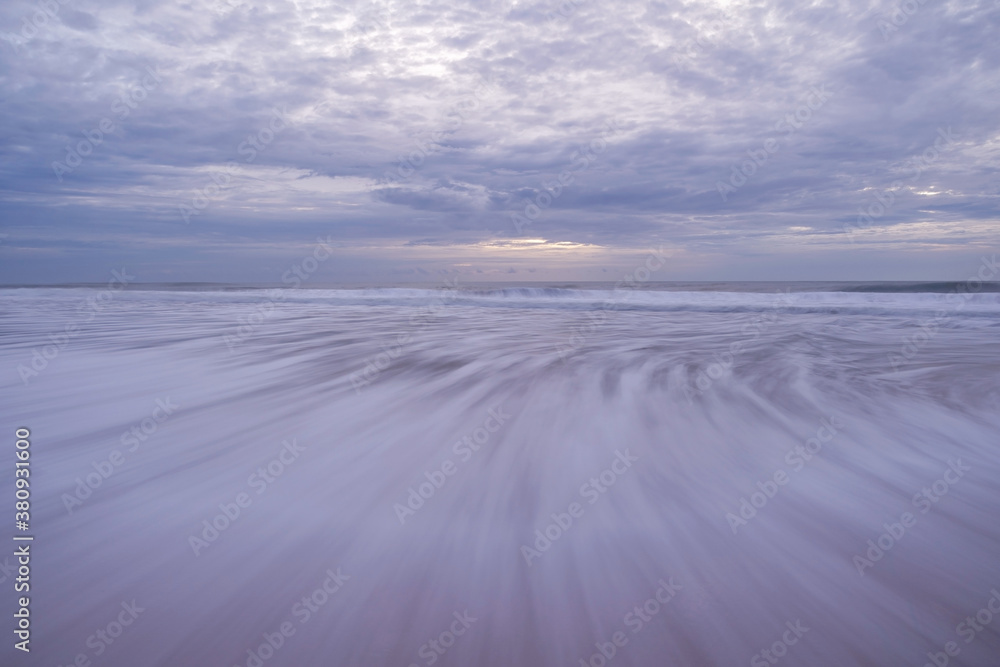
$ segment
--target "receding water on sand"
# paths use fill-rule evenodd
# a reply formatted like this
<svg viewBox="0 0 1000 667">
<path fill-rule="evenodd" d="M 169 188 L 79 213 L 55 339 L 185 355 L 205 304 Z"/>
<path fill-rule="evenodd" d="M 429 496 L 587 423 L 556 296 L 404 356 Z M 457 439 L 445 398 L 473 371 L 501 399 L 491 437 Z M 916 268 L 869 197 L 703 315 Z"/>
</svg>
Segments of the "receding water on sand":
<svg viewBox="0 0 1000 667">
<path fill-rule="evenodd" d="M 33 435 L 35 665 L 69 664 L 81 653 L 101 665 L 581 665 L 773 665 L 762 652 L 788 665 L 922 665 L 954 641 L 962 665 L 996 665 L 999 621 L 974 620 L 1000 587 L 1000 450 L 1000 294 L 897 289 L 771 285 L 748 290 L 664 289 L 629 292 L 606 285 L 302 290 L 132 289 L 93 301 L 99 290 L 35 288 L 0 291 L 0 396 L 9 432 L 26 425 Z M 0 494 L 12 498 L 12 475 L 2 475 Z"/>
</svg>

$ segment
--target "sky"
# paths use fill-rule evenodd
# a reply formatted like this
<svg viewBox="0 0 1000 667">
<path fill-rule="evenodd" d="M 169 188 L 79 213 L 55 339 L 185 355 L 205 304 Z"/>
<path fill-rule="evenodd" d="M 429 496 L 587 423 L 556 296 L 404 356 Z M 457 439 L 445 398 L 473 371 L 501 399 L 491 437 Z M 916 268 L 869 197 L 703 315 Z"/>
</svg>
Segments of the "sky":
<svg viewBox="0 0 1000 667">
<path fill-rule="evenodd" d="M 707 1 L 703 2 L 562 1 L 406 2 L 67 0 L 4 0 L 0 13 L 0 284 L 104 282 L 123 269 L 138 282 L 274 282 L 306 260 L 312 283 L 357 283 L 618 280 L 655 251 L 667 258 L 653 280 L 962 280 L 1000 247 L 1000 46 L 1000 2 Z"/>
</svg>

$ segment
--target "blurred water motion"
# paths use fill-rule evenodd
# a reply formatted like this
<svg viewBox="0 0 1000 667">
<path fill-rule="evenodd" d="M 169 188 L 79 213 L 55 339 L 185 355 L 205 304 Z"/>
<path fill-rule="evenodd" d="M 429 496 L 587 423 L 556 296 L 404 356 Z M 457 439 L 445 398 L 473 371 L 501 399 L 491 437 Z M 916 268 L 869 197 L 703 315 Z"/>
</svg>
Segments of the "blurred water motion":
<svg viewBox="0 0 1000 667">
<path fill-rule="evenodd" d="M 1000 353 L 1000 302 L 993 292 L 960 301 L 943 293 L 647 291 L 629 294 L 575 289 L 204 291 L 125 291 L 87 307 L 98 289 L 0 290 L 0 369 L 5 443 L 0 496 L 13 498 L 13 430 L 31 428 L 33 477 L 32 652 L 27 657 L 13 650 L 8 615 L 1 664 L 68 665 L 79 655 L 108 666 L 555 665 L 612 665 L 760 665 L 764 649 L 787 665 L 922 665 L 954 640 L 960 665 L 1000 665 L 999 622 L 984 624 L 968 643 L 955 629 L 1000 590 Z M 4 583 L 3 609 L 13 609 L 13 591 Z"/>
</svg>

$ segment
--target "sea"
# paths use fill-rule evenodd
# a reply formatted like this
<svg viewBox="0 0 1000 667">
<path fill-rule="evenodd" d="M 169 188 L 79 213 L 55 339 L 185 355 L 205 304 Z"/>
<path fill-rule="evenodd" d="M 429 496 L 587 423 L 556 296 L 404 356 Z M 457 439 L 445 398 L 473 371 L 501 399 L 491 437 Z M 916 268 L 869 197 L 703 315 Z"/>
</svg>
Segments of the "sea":
<svg viewBox="0 0 1000 667">
<path fill-rule="evenodd" d="M 97 284 L 0 288 L 0 517 L 2 664 L 202 667 L 457 666 L 852 666 L 1000 666 L 1000 284 L 977 281 L 908 283 L 463 283 L 443 281 L 417 285 Z M 15 648 L 19 597 L 30 596 L 30 654 Z M 30 590 L 18 592 L 17 548 L 30 544 Z M 15 523 L 17 491 L 30 493 L 24 524 Z"/>
</svg>

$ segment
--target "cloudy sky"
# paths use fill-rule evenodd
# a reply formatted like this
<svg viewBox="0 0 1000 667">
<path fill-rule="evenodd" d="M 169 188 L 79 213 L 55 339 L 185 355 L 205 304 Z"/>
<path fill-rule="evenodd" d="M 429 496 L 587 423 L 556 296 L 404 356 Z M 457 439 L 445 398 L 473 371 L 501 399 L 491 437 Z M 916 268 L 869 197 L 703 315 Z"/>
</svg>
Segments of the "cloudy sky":
<svg viewBox="0 0 1000 667">
<path fill-rule="evenodd" d="M 276 282 L 323 239 L 333 254 L 311 278 L 318 282 L 371 281 L 613 280 L 638 264 L 651 246 L 670 256 L 658 280 L 883 279 L 964 279 L 975 272 L 981 256 L 997 251 L 1000 192 L 1000 3 L 941 0 L 795 2 L 791 0 L 678 2 L 432 1 L 348 2 L 257 0 L 5 0 L 0 9 L 0 283 L 104 281 L 123 266 L 140 281 Z"/>
</svg>

